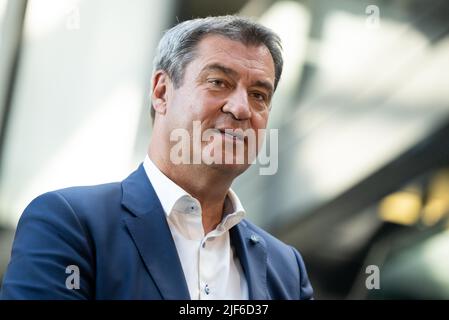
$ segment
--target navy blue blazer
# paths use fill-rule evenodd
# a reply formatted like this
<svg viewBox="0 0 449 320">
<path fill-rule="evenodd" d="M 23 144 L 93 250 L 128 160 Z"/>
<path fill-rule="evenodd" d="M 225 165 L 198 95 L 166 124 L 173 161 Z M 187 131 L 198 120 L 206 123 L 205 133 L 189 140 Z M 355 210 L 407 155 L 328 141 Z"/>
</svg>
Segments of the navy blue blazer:
<svg viewBox="0 0 449 320">
<path fill-rule="evenodd" d="M 18 224 L 10 260 L 0 293 L 1 299 L 191 299 L 178 255 L 161 204 L 141 164 L 138 169 L 122 182 L 93 186 L 68 188 L 43 194 L 32 201 L 25 210 Z M 283 243 L 248 221 L 243 220 L 230 230 L 231 243 L 235 249 L 247 279 L 250 299 L 310 299 L 313 293 L 302 258 L 296 249 Z M 79 268 L 79 289 L 65 285 L 67 278 L 73 273 L 65 268 L 73 264 Z"/>
</svg>

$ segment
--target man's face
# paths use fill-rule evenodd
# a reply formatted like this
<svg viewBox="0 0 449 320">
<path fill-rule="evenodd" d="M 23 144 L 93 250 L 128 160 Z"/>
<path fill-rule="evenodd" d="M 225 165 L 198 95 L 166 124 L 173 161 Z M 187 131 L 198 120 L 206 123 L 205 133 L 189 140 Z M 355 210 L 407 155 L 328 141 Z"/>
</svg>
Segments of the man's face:
<svg viewBox="0 0 449 320">
<path fill-rule="evenodd" d="M 175 88 L 171 82 L 167 87 L 166 98 L 166 112 L 156 120 L 162 122 L 167 134 L 176 129 L 182 128 L 186 130 L 193 136 L 193 121 L 201 121 L 201 133 L 207 132 L 214 134 L 210 140 L 201 142 L 201 153 L 207 153 L 211 155 L 223 154 L 223 165 L 211 164 L 218 168 L 232 171 L 238 174 L 246 170 L 249 165 L 247 157 L 244 164 L 229 164 L 225 159 L 230 157 L 235 159 L 238 147 L 243 147 L 247 156 L 250 140 L 238 135 L 226 134 L 225 129 L 253 130 L 256 135 L 255 144 L 259 146 L 258 129 L 266 129 L 271 99 L 274 91 L 275 73 L 274 63 L 270 52 L 264 45 L 256 46 L 247 46 L 239 42 L 217 35 L 209 35 L 200 41 L 196 49 L 196 58 L 187 65 L 182 83 L 179 88 Z M 225 144 L 234 146 L 226 149 Z"/>
</svg>

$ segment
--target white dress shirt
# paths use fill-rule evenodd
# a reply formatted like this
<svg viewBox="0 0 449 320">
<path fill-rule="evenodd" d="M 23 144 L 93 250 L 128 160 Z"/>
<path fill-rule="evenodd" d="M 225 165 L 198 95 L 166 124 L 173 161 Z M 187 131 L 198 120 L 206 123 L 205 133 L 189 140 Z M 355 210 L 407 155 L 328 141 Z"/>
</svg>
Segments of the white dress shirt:
<svg viewBox="0 0 449 320">
<path fill-rule="evenodd" d="M 147 155 L 143 164 L 146 173 L 159 199 L 167 217 L 168 224 L 174 240 L 186 280 L 191 299 L 196 300 L 212 300 L 221 299 L 244 300 L 248 299 L 248 287 L 244 273 L 238 258 L 230 242 L 229 230 L 243 219 L 245 213 L 240 201 L 235 193 L 230 189 L 225 200 L 223 219 L 214 230 L 205 235 L 201 219 L 202 210 L 199 201 L 193 197 L 162 173 Z"/>
</svg>

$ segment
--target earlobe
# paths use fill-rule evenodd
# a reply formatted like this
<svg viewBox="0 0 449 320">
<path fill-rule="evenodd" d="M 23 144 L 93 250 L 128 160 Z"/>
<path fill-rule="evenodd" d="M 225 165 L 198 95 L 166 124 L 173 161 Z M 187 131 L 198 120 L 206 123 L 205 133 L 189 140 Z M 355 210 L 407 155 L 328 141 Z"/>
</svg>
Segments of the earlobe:
<svg viewBox="0 0 449 320">
<path fill-rule="evenodd" d="M 166 114 L 167 96 L 168 75 L 164 71 L 160 70 L 153 75 L 152 84 L 152 96 L 151 98 L 153 107 L 156 113 L 162 114 Z"/>
</svg>

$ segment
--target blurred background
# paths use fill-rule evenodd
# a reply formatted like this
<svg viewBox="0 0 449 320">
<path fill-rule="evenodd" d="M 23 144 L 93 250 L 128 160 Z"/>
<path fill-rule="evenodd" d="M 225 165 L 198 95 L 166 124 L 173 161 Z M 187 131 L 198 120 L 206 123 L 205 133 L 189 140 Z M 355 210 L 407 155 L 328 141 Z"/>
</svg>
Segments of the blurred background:
<svg viewBox="0 0 449 320">
<path fill-rule="evenodd" d="M 449 299 L 449 2 L 445 0 L 333 0 L 286 1 L 278 0 L 132 0 L 0 0 L 0 280 L 8 262 L 16 224 L 24 208 L 37 195 L 57 188 L 122 180 L 143 161 L 151 132 L 149 93 L 154 49 L 163 31 L 177 23 L 190 18 L 234 13 L 251 17 L 276 31 L 283 40 L 285 64 L 283 76 L 273 102 L 269 126 L 279 129 L 278 171 L 275 175 L 261 176 L 256 165 L 235 182 L 234 188 L 240 196 L 250 219 L 301 251 L 318 299 Z M 373 281 L 370 265 L 378 268 L 379 284 Z"/>
</svg>

